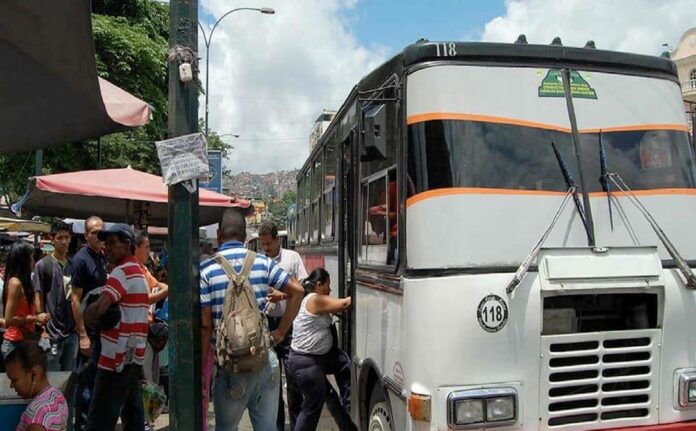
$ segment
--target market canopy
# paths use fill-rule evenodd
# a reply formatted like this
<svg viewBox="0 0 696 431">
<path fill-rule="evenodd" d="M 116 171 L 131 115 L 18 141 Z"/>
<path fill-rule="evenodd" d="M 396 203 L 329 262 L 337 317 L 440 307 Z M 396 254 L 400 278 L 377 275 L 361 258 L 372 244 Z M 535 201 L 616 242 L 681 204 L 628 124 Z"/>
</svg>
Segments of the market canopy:
<svg viewBox="0 0 696 431">
<path fill-rule="evenodd" d="M 168 189 L 163 183 L 161 177 L 129 168 L 72 172 L 42 176 L 31 178 L 27 192 L 17 204 L 13 205 L 13 210 L 22 214 L 77 218 L 84 219 L 92 215 L 100 216 L 106 221 L 163 226 L 168 226 Z M 199 190 L 199 225 L 204 226 L 219 222 L 223 209 L 234 208 L 246 214 L 253 212 L 253 208 L 248 201 L 233 198 L 204 189 Z"/>
<path fill-rule="evenodd" d="M 3 65 L 0 69 L 0 153 L 23 152 L 65 143 L 85 140 L 143 125 L 149 121 L 150 111 L 147 104 L 104 80 L 98 80 L 92 31 L 90 2 L 63 0 L 0 1 L 0 57 Z"/>
<path fill-rule="evenodd" d="M 0 217 L 0 231 L 7 232 L 23 232 L 46 233 L 50 233 L 51 229 L 50 225 L 46 223 L 38 221 L 27 220 L 8 218 Z"/>
</svg>

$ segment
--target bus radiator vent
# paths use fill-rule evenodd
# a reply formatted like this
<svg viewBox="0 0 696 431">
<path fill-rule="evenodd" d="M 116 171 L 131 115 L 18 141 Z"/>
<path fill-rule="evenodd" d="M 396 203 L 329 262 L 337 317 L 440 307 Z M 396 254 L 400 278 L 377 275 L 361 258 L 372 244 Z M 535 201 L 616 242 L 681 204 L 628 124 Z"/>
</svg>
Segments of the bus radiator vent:
<svg viewBox="0 0 696 431">
<path fill-rule="evenodd" d="M 657 408 L 659 382 L 659 349 L 660 329 L 644 330 L 588 333 L 542 336 L 542 351 L 543 355 L 540 388 L 541 428 L 571 430 L 611 428 L 622 426 L 646 425 L 657 423 Z"/>
</svg>

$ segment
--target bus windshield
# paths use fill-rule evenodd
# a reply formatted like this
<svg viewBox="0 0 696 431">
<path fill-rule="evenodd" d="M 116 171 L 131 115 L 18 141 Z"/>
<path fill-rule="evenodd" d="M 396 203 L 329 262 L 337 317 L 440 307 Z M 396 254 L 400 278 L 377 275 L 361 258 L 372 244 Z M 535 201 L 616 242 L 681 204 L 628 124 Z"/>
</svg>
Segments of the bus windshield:
<svg viewBox="0 0 696 431">
<path fill-rule="evenodd" d="M 435 189 L 457 187 L 490 188 L 548 191 L 563 191 L 567 189 L 551 145 L 554 141 L 577 181 L 578 169 L 569 132 L 515 125 L 463 120 L 438 120 L 410 124 L 408 137 L 409 153 L 409 173 L 417 193 Z M 638 190 L 665 188 L 696 188 L 694 156 L 686 131 L 658 130 L 619 131 L 601 132 L 609 172 L 617 172 L 631 189 Z M 601 192 L 600 173 L 600 132 L 580 134 L 580 145 L 586 189 L 590 192 Z"/>
</svg>

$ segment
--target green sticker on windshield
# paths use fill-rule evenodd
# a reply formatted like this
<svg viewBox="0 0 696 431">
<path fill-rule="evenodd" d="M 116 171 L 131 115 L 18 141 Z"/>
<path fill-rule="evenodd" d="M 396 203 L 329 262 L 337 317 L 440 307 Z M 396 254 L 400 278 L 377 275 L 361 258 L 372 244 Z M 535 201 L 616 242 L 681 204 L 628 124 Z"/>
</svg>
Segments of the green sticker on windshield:
<svg viewBox="0 0 696 431">
<path fill-rule="evenodd" d="M 565 97 L 562 78 L 560 69 L 549 69 L 541 84 L 538 88 L 538 97 Z M 597 99 L 597 95 L 595 90 L 590 85 L 577 71 L 571 71 L 570 77 L 571 95 L 575 98 Z"/>
</svg>

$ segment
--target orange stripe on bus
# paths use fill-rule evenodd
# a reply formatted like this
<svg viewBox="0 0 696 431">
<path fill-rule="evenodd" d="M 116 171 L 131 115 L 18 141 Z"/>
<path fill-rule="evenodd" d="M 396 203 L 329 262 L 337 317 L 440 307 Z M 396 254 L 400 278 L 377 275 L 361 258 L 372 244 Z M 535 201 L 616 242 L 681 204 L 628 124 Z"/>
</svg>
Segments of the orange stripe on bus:
<svg viewBox="0 0 696 431">
<path fill-rule="evenodd" d="M 460 113 L 425 113 L 427 114 L 412 115 L 407 118 L 407 124 L 411 125 L 417 123 L 434 120 L 463 120 L 484 122 L 515 125 L 552 130 L 566 132 L 570 133 L 571 129 L 566 127 L 545 123 L 522 120 L 506 117 L 502 117 L 483 115 Z"/>
<path fill-rule="evenodd" d="M 417 194 L 407 199 L 406 206 L 411 206 L 419 202 L 433 198 L 458 195 L 504 195 L 527 196 L 564 196 L 566 192 L 538 190 L 520 189 L 509 189 L 462 187 L 435 189 Z M 682 188 L 662 188 L 664 189 L 640 190 L 634 190 L 633 193 L 637 196 L 658 196 L 681 195 L 691 195 L 696 196 L 696 189 Z M 606 192 L 593 192 L 589 195 L 594 198 L 606 197 Z M 612 195 L 616 197 L 626 196 L 620 191 L 613 191 Z"/>
<path fill-rule="evenodd" d="M 523 120 L 507 117 L 460 113 L 436 112 L 409 116 L 407 120 L 408 125 L 434 120 L 464 120 L 523 126 L 570 133 L 571 129 L 567 127 L 546 123 Z M 631 131 L 658 130 L 672 130 L 688 132 L 688 126 L 685 124 L 670 124 L 642 124 L 601 128 L 584 129 L 580 129 L 578 133 L 598 133 L 601 131 L 608 133 L 612 132 Z"/>
<path fill-rule="evenodd" d="M 671 130 L 688 132 L 688 126 L 680 124 L 643 124 L 639 125 L 610 127 L 599 129 L 583 129 L 578 132 L 583 133 L 599 133 L 601 131 L 605 133 L 628 131 L 637 131 L 660 130 Z"/>
</svg>

